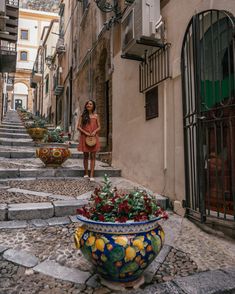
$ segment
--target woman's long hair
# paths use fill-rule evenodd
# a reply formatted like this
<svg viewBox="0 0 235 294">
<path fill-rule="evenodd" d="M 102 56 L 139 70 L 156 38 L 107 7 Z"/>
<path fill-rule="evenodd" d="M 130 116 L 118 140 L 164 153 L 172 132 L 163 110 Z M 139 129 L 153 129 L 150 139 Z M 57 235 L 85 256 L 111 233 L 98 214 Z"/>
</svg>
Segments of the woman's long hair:
<svg viewBox="0 0 235 294">
<path fill-rule="evenodd" d="M 86 102 L 84 108 L 82 115 L 82 126 L 84 126 L 90 123 L 90 118 L 89 113 L 86 107 L 89 102 L 92 102 L 93 106 L 93 108 L 92 112 L 93 114 L 96 108 L 96 106 L 95 101 L 91 100 L 90 100 Z"/>
</svg>

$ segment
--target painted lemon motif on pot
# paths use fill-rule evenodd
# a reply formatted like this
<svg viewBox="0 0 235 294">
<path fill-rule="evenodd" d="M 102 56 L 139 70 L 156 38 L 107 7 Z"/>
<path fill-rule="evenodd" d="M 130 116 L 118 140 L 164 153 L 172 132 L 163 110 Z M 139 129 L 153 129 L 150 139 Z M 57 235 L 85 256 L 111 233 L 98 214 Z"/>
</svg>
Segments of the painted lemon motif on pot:
<svg viewBox="0 0 235 294">
<path fill-rule="evenodd" d="M 95 242 L 95 237 L 93 236 L 91 236 L 87 239 L 86 244 L 88 246 L 92 246 Z"/>
<path fill-rule="evenodd" d="M 115 243 L 125 247 L 127 245 L 128 241 L 128 239 L 127 238 L 123 236 L 118 236 L 120 237 L 115 238 Z"/>
<path fill-rule="evenodd" d="M 105 244 L 103 240 L 102 239 L 98 239 L 95 241 L 95 245 L 97 249 L 103 252 L 104 250 Z"/>
<path fill-rule="evenodd" d="M 130 261 L 134 259 L 136 256 L 136 252 L 134 248 L 130 246 L 126 248 L 125 253 L 125 259 L 126 261 Z"/>
<path fill-rule="evenodd" d="M 139 250 L 143 250 L 144 249 L 144 245 L 143 241 L 140 240 L 140 239 L 136 239 L 133 241 L 133 245 L 139 249 Z"/>
</svg>

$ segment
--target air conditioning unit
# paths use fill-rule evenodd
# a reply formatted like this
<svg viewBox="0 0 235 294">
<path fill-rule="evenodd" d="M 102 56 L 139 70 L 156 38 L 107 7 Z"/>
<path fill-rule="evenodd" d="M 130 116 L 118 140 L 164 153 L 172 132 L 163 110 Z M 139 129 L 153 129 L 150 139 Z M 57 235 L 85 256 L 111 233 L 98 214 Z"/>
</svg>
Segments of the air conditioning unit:
<svg viewBox="0 0 235 294">
<path fill-rule="evenodd" d="M 123 17 L 122 22 L 122 50 L 123 54 L 134 55 L 139 56 L 143 56 L 145 51 L 149 49 L 149 46 L 155 46 L 162 41 L 156 31 L 156 23 L 159 27 L 159 20 L 161 20 L 160 7 L 160 0 L 136 0 L 133 5 L 129 6 Z"/>
</svg>

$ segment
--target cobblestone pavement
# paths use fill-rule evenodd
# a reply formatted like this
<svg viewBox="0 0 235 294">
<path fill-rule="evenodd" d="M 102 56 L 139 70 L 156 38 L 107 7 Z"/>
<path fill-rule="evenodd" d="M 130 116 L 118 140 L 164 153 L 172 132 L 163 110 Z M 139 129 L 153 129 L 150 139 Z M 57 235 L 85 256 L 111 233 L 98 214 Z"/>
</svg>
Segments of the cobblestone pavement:
<svg viewBox="0 0 235 294">
<path fill-rule="evenodd" d="M 76 199 L 76 197 L 87 192 L 92 191 L 97 184 L 95 183 L 90 183 L 88 180 L 81 178 L 77 179 L 67 179 L 62 180 L 50 179 L 51 180 L 43 179 L 39 180 L 15 181 L 13 180 L 9 181 L 5 181 L 3 186 L 0 183 L 0 203 L 10 204 L 17 203 L 27 203 L 46 202 L 50 202 L 56 198 L 49 197 L 45 196 L 29 195 L 24 191 L 20 192 L 15 192 L 7 191 L 6 185 L 10 188 L 18 188 L 20 189 L 41 192 L 53 193 L 53 195 L 60 195 L 67 196 L 71 199 L 72 198 Z"/>
<path fill-rule="evenodd" d="M 81 178 L 77 178 L 79 179 L 59 179 L 61 180 L 55 179 L 42 179 L 22 181 L 13 181 L 15 180 L 5 182 L 4 184 L 9 185 L 7 186 L 18 188 L 35 191 L 42 192 L 46 192 L 50 193 L 63 195 L 68 196 L 78 196 L 82 194 L 90 191 L 94 189 L 94 183 L 89 182 L 89 180 Z"/>
<path fill-rule="evenodd" d="M 38 196 L 27 195 L 20 193 L 15 193 L 0 189 L 0 204 L 8 204 L 23 203 L 48 202 L 50 202 L 52 199 L 50 197 Z"/>
<path fill-rule="evenodd" d="M 162 224 L 166 232 L 166 242 L 177 249 L 189 254 L 191 259 L 197 264 L 199 271 L 213 270 L 218 269 L 224 267 L 235 266 L 235 241 L 224 237 L 219 237 L 213 234 L 209 234 L 203 231 L 193 223 L 187 219 L 176 215 L 170 215 L 169 220 L 165 223 Z"/>
</svg>

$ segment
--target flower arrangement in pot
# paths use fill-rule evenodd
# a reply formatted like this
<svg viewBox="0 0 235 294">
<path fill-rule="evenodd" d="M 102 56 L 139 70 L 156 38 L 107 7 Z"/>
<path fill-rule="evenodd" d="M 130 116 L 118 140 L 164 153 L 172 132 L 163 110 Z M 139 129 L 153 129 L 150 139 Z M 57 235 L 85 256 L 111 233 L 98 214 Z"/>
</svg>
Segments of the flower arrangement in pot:
<svg viewBox="0 0 235 294">
<path fill-rule="evenodd" d="M 47 132 L 47 130 L 45 126 L 46 122 L 46 120 L 42 118 L 38 117 L 34 117 L 32 121 L 29 121 L 25 123 L 25 128 L 26 126 L 27 131 L 33 140 L 34 141 L 41 141 L 44 137 Z"/>
<path fill-rule="evenodd" d="M 168 218 L 167 213 L 158 205 L 156 197 L 144 191 L 137 189 L 124 192 L 112 187 L 109 178 L 105 175 L 103 188 L 96 188 L 89 201 L 88 205 L 78 209 L 78 214 L 77 218 L 82 222 L 82 226 L 77 229 L 74 236 L 76 247 L 81 250 L 86 259 L 92 263 L 102 278 L 109 281 L 127 284 L 129 285 L 141 278 L 144 271 L 154 259 L 160 251 L 164 242 L 164 231 L 157 221 Z"/>
<path fill-rule="evenodd" d="M 44 142 L 36 151 L 36 157 L 40 158 L 44 164 L 48 167 L 58 167 L 62 164 L 70 157 L 71 153 L 69 149 L 68 148 L 68 144 L 64 144 L 68 139 L 69 138 L 65 136 L 61 127 L 57 127 L 53 130 L 48 130 L 47 134 L 44 137 Z"/>
</svg>

